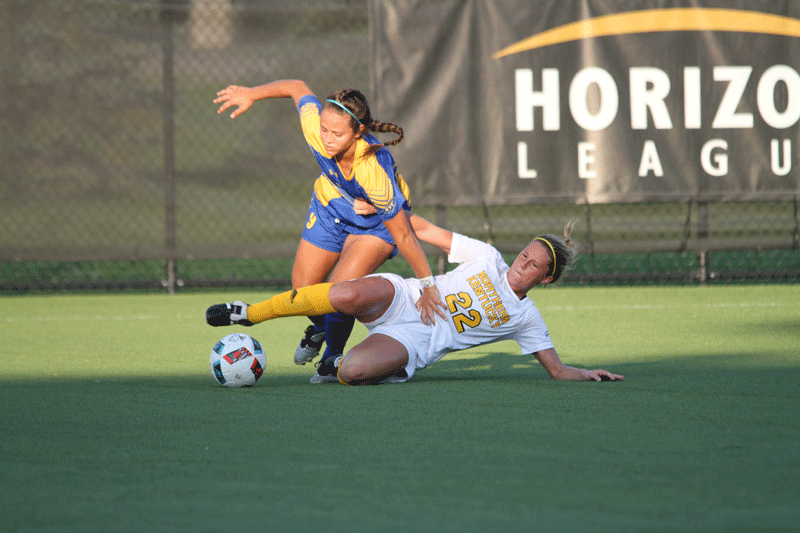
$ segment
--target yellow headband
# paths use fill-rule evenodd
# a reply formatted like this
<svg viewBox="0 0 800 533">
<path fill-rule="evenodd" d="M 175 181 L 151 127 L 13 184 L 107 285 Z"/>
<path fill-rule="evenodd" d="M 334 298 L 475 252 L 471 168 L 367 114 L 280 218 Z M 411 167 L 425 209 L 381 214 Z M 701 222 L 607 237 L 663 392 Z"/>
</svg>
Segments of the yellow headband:
<svg viewBox="0 0 800 533">
<path fill-rule="evenodd" d="M 553 256 L 552 271 L 550 275 L 552 276 L 555 274 L 556 264 L 556 256 L 555 251 L 551 243 L 546 239 L 541 237 L 538 237 L 533 240 L 538 240 L 543 242 L 546 243 L 552 253 Z"/>
</svg>

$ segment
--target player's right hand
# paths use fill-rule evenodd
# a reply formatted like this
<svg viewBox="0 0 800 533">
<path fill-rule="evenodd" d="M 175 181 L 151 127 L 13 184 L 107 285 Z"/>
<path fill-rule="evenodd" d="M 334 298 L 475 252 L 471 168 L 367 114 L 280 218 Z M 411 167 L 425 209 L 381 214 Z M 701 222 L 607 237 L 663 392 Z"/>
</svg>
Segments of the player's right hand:
<svg viewBox="0 0 800 533">
<path fill-rule="evenodd" d="M 420 314 L 423 323 L 427 325 L 435 325 L 435 315 L 439 315 L 443 320 L 447 318 L 443 310 L 447 307 L 441 299 L 439 292 L 435 285 L 423 290 L 421 296 L 417 301 L 415 305 Z"/>
<path fill-rule="evenodd" d="M 246 87 L 231 85 L 217 93 L 217 98 L 212 101 L 215 103 L 220 103 L 224 104 L 217 110 L 218 114 L 234 106 L 239 107 L 231 113 L 230 117 L 235 118 L 250 108 L 255 101 L 251 93 L 251 89 Z"/>
</svg>

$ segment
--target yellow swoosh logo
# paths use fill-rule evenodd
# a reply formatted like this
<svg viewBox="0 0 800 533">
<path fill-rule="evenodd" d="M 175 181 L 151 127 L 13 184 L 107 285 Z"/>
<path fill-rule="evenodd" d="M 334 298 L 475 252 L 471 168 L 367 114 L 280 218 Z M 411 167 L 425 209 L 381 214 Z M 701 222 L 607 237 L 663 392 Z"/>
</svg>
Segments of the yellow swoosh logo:
<svg viewBox="0 0 800 533">
<path fill-rule="evenodd" d="M 741 10 L 690 8 L 677 8 L 673 9 L 656 9 L 608 15 L 568 24 L 537 34 L 516 43 L 494 54 L 495 59 L 521 52 L 555 44 L 595 37 L 640 33 L 679 31 L 721 31 L 769 34 L 800 37 L 800 20 L 782 16 Z"/>
</svg>

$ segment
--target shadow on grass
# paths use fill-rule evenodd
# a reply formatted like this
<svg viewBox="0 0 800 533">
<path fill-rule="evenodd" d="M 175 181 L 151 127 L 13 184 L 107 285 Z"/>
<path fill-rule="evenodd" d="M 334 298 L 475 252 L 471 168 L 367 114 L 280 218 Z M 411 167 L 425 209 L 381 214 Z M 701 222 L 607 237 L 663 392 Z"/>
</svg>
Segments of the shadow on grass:
<svg viewBox="0 0 800 533">
<path fill-rule="evenodd" d="M 531 525 L 549 520 L 550 530 L 589 531 L 738 531 L 791 530 L 798 515 L 796 488 L 799 427 L 795 413 L 800 398 L 798 365 L 772 365 L 744 352 L 693 358 L 683 353 L 657 360 L 609 365 L 606 369 L 627 375 L 626 383 L 554 383 L 531 357 L 494 352 L 466 359 L 448 358 L 418 374 L 409 384 L 367 388 L 309 384 L 306 374 L 267 374 L 254 388 L 228 389 L 217 385 L 209 374 L 1 380 L 0 496 L 13 514 L 0 521 L 11 530 L 52 531 L 55 524 L 69 531 L 205 531 L 281 525 L 284 530 L 352 531 L 354 523 L 368 523 L 379 531 L 531 531 Z M 330 520 L 342 508 L 354 522 Z M 321 493 L 337 494 L 331 501 L 315 496 Z M 732 504 L 743 513 L 732 517 Z M 607 527 L 596 527 L 600 516 Z"/>
<path fill-rule="evenodd" d="M 731 378 L 748 374 L 755 376 L 797 377 L 800 372 L 800 357 L 792 354 L 754 353 L 721 353 L 709 355 L 699 355 L 678 352 L 656 359 L 597 364 L 583 363 L 568 356 L 562 357 L 569 366 L 591 369 L 602 368 L 611 372 L 624 375 L 627 381 L 663 380 L 672 376 L 691 377 L 696 380 L 707 375 L 725 375 Z M 263 378 L 253 387 L 239 389 L 220 386 L 209 374 L 190 374 L 183 376 L 137 376 L 111 375 L 92 377 L 0 377 L 0 383 L 6 386 L 24 386 L 36 383 L 51 384 L 71 382 L 89 385 L 116 384 L 137 385 L 168 389 L 228 391 L 255 391 L 266 388 L 306 388 L 315 369 L 309 364 L 305 374 L 297 371 L 289 372 L 268 365 Z M 519 380 L 550 381 L 550 377 L 542 365 L 531 355 L 522 355 L 503 352 L 488 352 L 482 355 L 459 358 L 457 353 L 447 357 L 427 368 L 419 370 L 406 385 L 418 382 L 449 381 L 488 381 Z M 321 384 L 313 389 L 329 387 L 334 384 Z"/>
</svg>

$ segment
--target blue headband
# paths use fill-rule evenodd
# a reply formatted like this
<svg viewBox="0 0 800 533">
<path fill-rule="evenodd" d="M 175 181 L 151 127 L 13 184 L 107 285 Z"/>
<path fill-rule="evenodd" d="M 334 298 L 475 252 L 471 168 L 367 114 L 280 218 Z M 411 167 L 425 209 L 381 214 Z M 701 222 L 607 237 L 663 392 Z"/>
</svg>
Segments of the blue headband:
<svg viewBox="0 0 800 533">
<path fill-rule="evenodd" d="M 338 106 L 349 114 L 356 120 L 359 125 L 362 125 L 362 123 L 355 114 L 346 107 L 341 103 L 335 100 L 331 99 L 327 99 L 326 101 L 334 104 Z"/>
</svg>

